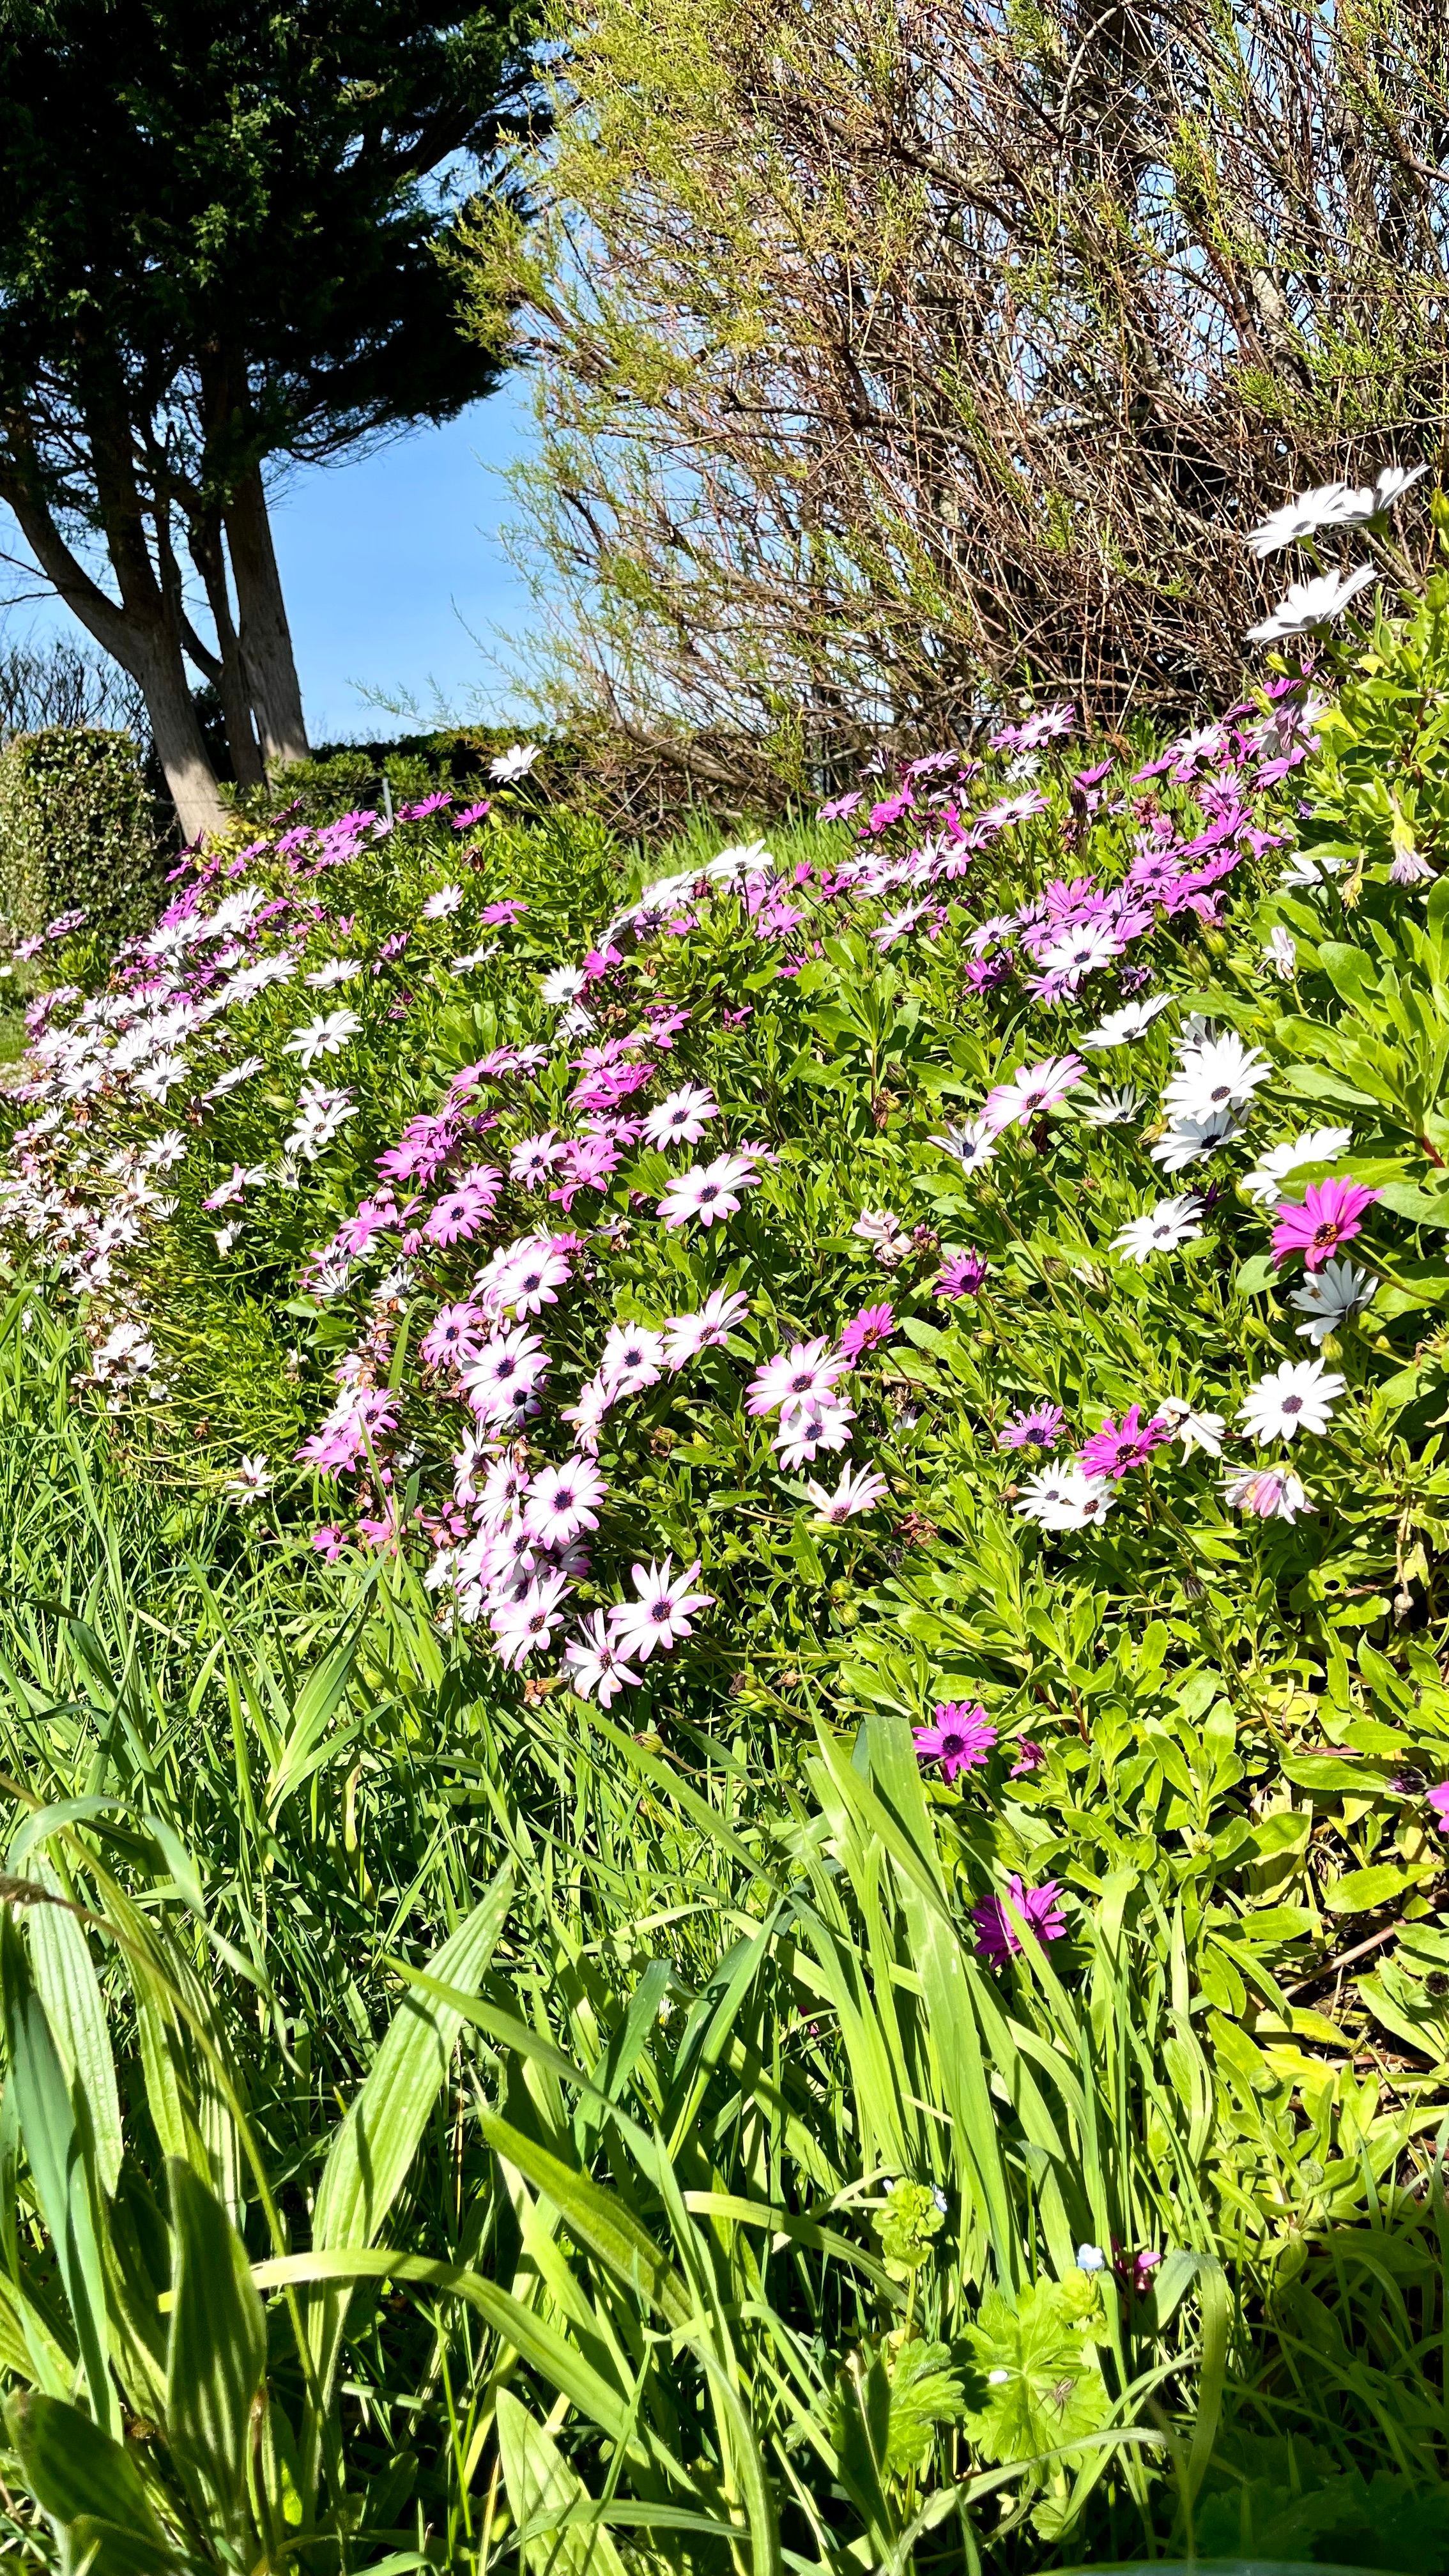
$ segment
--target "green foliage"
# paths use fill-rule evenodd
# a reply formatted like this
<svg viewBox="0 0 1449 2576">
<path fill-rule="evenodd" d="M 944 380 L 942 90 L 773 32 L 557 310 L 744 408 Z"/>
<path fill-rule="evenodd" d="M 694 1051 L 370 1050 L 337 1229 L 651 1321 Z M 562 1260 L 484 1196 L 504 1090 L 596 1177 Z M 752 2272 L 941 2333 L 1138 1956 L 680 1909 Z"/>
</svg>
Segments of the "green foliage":
<svg viewBox="0 0 1449 2576">
<path fill-rule="evenodd" d="M 78 908 L 111 940 L 152 920 L 160 894 L 163 862 L 158 819 L 134 741 L 129 735 L 58 727 L 13 738 L 0 753 L 0 916 L 19 937 L 39 932 L 54 918 Z"/>
<path fill-rule="evenodd" d="M 883 2207 L 874 2220 L 886 2271 L 891 2279 L 907 2283 L 929 2256 L 931 2241 L 941 2232 L 945 2213 L 935 2191 L 923 2184 L 900 2180 L 890 2185 Z"/>
<path fill-rule="evenodd" d="M 44 2560 L 47 2514 L 121 2568 L 130 2470 L 168 2553 L 196 2568 L 350 2559 L 719 2576 L 730 2566 L 941 2576 L 973 2550 L 992 2568 L 1267 2548 L 1436 2575 L 1449 2453 L 1442 2226 L 1449 1980 L 1437 1787 L 1448 1773 L 1439 1074 L 1449 1010 L 1442 885 L 1412 881 L 1377 801 L 1384 778 L 1414 781 L 1416 852 L 1441 798 L 1444 609 L 1434 592 L 1348 671 L 1316 752 L 1267 782 L 1229 898 L 1153 926 L 1162 1011 L 1130 1043 L 1131 1116 L 1099 1075 L 1009 1128 L 973 1172 L 935 1140 L 1099 1007 L 980 974 L 976 923 L 1091 867 L 1116 884 L 1153 819 L 1186 841 L 1204 825 L 1191 781 L 1115 780 L 1090 818 L 1046 758 L 1028 810 L 922 927 L 850 906 L 812 919 L 797 859 L 830 876 L 849 842 L 809 826 L 774 843 L 788 957 L 686 843 L 653 935 L 606 956 L 629 865 L 597 824 L 515 803 L 454 831 L 446 810 L 269 841 L 219 932 L 266 960 L 285 920 L 291 963 L 191 1029 L 171 1100 L 104 1072 L 74 1136 L 52 1121 L 19 1147 L 10 1204 L 40 1207 L 0 1332 L 0 1765 L 10 1812 L 0 1964 L 0 2356 L 14 2389 L 13 2532 Z M 459 1408 L 421 1339 L 491 1250 L 548 1205 L 510 1178 L 487 1229 L 320 1281 L 313 1257 L 378 1183 L 377 1157 L 495 1048 L 525 1057 L 466 1103 L 468 1156 L 572 1124 L 579 1058 L 657 1014 L 668 1081 L 709 1086 L 720 1140 L 756 1139 L 760 1177 L 729 1224 L 690 1233 L 651 1216 L 675 1164 L 638 1136 L 565 1221 L 583 1238 L 568 1294 L 542 1315 L 550 1408 L 584 1382 L 609 1327 L 692 1314 L 716 1286 L 750 1299 L 727 1339 L 609 1409 L 597 1453 L 607 1491 L 578 1600 L 603 1603 L 634 1556 L 700 1557 L 710 1615 L 611 1709 L 573 1692 L 555 1651 L 509 1672 L 446 1592 Z M 1329 1114 L 1352 1130 L 1336 1169 L 1375 1189 L 1352 1248 L 1378 1285 L 1320 1346 L 1343 1381 L 1327 1427 L 1284 1444 L 1314 1509 L 1265 1518 L 1232 1502 L 1246 1391 L 1305 1344 L 1248 1159 Z M 899 1329 L 851 1368 L 857 1454 L 886 1481 L 882 1508 L 832 1522 L 746 1402 L 753 1367 L 888 1297 Z M 1110 1517 L 1044 1529 L 1019 1510 L 1032 1466 L 999 1435 L 1023 1408 L 1060 1405 L 1072 1433 L 1176 1397 L 1218 1416 L 1223 1459 L 1163 1441 L 1118 1480 Z M 1261 1051 L 1267 1078 L 1188 1176 L 1206 1205 L 1171 1258 L 1129 1259 L 1119 1237 L 1162 1190 L 1160 1101 L 1198 1018 Z M 292 1453 L 360 1355 L 399 1416 L 349 1482 L 314 1485 Z M 323 1068 L 355 1112 L 314 1154 L 283 1146 L 299 1110 L 298 1026 L 345 1002 L 357 1018 Z M 991 1737 L 952 1779 L 914 1744 L 938 1706 L 981 1703 Z M 539 979 L 592 948 L 594 1030 L 555 1030 Z M 75 1243 L 139 1204 L 141 1222 L 68 1318 Z M 154 1375 L 118 1381 L 102 1342 L 121 1296 L 156 1342 Z M 975 1297 L 935 1294 L 945 1252 L 969 1241 L 987 1264 Z M 1262 710 L 1257 755 L 1272 771 L 1298 720 Z M 127 1157 L 167 1138 L 159 1210 Z M 242 1444 L 268 1491 L 228 1498 Z M 895 1216 L 888 1271 L 859 1220 Z M 321 1515 L 339 1523 L 332 1566 L 308 1542 Z"/>
</svg>

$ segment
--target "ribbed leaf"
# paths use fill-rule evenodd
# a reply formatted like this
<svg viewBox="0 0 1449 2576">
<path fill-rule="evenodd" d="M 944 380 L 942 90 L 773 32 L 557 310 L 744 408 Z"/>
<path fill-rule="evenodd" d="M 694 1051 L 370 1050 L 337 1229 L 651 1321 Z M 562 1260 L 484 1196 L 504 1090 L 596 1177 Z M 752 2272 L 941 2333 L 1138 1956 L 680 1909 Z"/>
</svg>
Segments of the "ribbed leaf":
<svg viewBox="0 0 1449 2576">
<path fill-rule="evenodd" d="M 325 1730 L 345 1692 L 350 1678 L 359 1640 L 354 1636 L 332 1651 L 309 1676 L 295 1702 L 290 1730 L 273 1767 L 267 1790 L 267 1805 L 273 1823 L 287 1797 L 309 1777 L 319 1758 Z"/>
<path fill-rule="evenodd" d="M 14 2398 L 7 2409 L 8 2427 L 27 2487 L 42 2511 L 72 2536 L 73 2553 L 82 2557 L 91 2534 L 74 2527 L 88 2523 L 100 2526 L 94 2570 L 138 2571 L 140 2576 L 170 2563 L 173 2556 L 148 2501 L 139 2470 L 121 2445 L 72 2404 L 32 2391 Z"/>
<path fill-rule="evenodd" d="M 107 2433 L 119 2432 L 118 2400 L 108 2365 L 108 2341 L 102 2262 L 96 2234 L 96 2207 L 88 2141 L 11 1915 L 7 1910 L 0 1924 L 0 1988 L 20 2131 L 45 2226 L 50 2236 L 71 2310 L 95 2418 Z"/>
<path fill-rule="evenodd" d="M 266 2365 L 266 2329 L 264 2313 L 240 2239 L 216 2197 L 184 2161 L 173 2159 L 168 2167 L 176 2254 L 174 2301 L 167 2356 L 167 2423 L 173 2450 L 184 2467 L 188 2467 L 230 2534 L 235 2530 L 244 2493 L 251 2411 Z"/>
<path fill-rule="evenodd" d="M 405 2180 L 463 2024 L 462 2015 L 446 2003 L 413 1991 L 401 2003 L 374 2062 L 329 2151 L 313 2210 L 313 2244 L 319 2250 L 372 2244 Z M 512 1891 L 511 1875 L 503 1872 L 478 1907 L 435 1955 L 430 1967 L 439 1982 L 469 1994 L 482 1982 L 506 1918 Z M 327 2404 L 347 2301 L 347 2292 L 327 2288 L 308 2301 L 305 2331 L 323 2405 Z M 316 2441 L 307 2461 L 310 2475 Z"/>
<path fill-rule="evenodd" d="M 497 2437 L 508 2501 L 522 2536 L 522 2552 L 526 2566 L 544 2576 L 626 2576 L 625 2566 L 606 2529 L 584 2523 L 563 2524 L 563 2517 L 590 2503 L 587 2492 L 550 2437 L 506 2388 L 499 2390 L 496 2402 Z"/>
<path fill-rule="evenodd" d="M 28 1920 L 34 1980 L 69 2083 L 78 2083 L 89 2110 L 98 2177 L 108 2198 L 114 2193 L 124 2150 L 116 2076 L 99 1984 L 84 1932 L 72 1911 L 63 1903 L 33 1905 Z M 59 1895 L 61 1885 L 49 1863 L 38 1861 L 32 1875 Z"/>
<path fill-rule="evenodd" d="M 479 2123 L 486 2141 L 554 2205 L 576 2241 L 596 2254 L 626 2285 L 659 2310 L 672 2328 L 694 2324 L 697 2313 L 682 2279 L 641 2224 L 618 2198 L 499 2117 L 483 2114 Z"/>
</svg>

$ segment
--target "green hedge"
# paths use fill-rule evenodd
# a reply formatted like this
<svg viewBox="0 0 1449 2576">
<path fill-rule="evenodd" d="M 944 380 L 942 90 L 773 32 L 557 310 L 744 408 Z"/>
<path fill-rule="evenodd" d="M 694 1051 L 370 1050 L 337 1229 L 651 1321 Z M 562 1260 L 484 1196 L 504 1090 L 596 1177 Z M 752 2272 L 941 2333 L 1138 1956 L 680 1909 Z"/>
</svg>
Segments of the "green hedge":
<svg viewBox="0 0 1449 2576">
<path fill-rule="evenodd" d="M 126 733 L 56 727 L 14 737 L 0 754 L 0 914 L 19 934 L 33 933 L 63 912 L 83 907 L 91 920 L 119 931 L 137 928 L 153 915 L 163 873 L 164 851 L 155 804 L 144 777 L 138 747 Z"/>
</svg>

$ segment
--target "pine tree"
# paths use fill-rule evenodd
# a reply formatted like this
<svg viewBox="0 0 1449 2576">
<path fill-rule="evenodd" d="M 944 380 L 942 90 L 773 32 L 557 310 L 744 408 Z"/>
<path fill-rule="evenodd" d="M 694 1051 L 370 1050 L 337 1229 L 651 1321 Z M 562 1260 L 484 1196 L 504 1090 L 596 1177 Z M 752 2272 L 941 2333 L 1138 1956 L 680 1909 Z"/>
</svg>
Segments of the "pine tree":
<svg viewBox="0 0 1449 2576">
<path fill-rule="evenodd" d="M 530 0 L 497 0 L 472 11 L 385 0 L 0 0 L 0 487 L 39 569 L 96 640 L 143 688 L 159 754 L 186 831 L 211 827 L 222 810 L 192 702 L 187 662 L 219 688 L 237 776 L 247 781 L 307 751 L 304 717 L 266 504 L 269 461 L 330 459 L 422 420 L 445 420 L 498 381 L 499 350 L 463 340 L 455 326 L 456 272 L 445 256 L 464 212 L 508 196 L 503 156 L 531 113 Z M 189 604 L 199 584 L 213 635 L 207 641 Z"/>
</svg>

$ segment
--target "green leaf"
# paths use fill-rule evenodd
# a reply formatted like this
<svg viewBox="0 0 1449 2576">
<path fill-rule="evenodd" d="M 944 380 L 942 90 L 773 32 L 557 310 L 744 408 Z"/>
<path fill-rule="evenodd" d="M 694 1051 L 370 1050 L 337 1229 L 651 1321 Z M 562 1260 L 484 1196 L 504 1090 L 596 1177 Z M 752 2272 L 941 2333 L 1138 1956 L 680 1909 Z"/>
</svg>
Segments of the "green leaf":
<svg viewBox="0 0 1449 2576">
<path fill-rule="evenodd" d="M 985 2384 L 965 2411 L 969 2434 L 986 2459 L 1001 2463 L 1030 2460 L 1100 2429 L 1112 2411 L 1095 2353 L 1069 2315 L 1057 2283 L 1044 2280 L 1020 2290 L 1014 2303 L 998 2290 L 987 2294 L 966 2337 Z M 992 2385 L 992 2372 L 1006 2374 Z"/>
<path fill-rule="evenodd" d="M 157 2566 L 174 2564 L 174 2555 L 151 2508 L 137 2465 L 119 2443 L 69 2402 L 28 2391 L 12 2399 L 6 2411 L 10 2436 L 28 2489 L 43 2512 L 72 2536 L 74 2556 L 85 2557 L 87 2523 L 98 2526 L 91 2576 L 153 2576 Z"/>
<path fill-rule="evenodd" d="M 8 1908 L 0 1924 L 0 1977 L 8 2049 L 21 2133 L 44 2223 L 50 2236 L 71 2311 L 95 2418 L 107 2433 L 120 2432 L 119 2407 L 110 2369 L 103 2266 L 97 2235 L 97 2204 L 84 2097 L 72 2091 Z"/>
<path fill-rule="evenodd" d="M 547 2432 L 505 2387 L 496 2398 L 497 2436 L 505 2489 L 520 2534 L 523 2562 L 541 2576 L 628 2576 L 624 2564 L 606 2528 L 583 2519 L 570 2522 L 566 2518 L 591 2504 L 586 2490 Z"/>
<path fill-rule="evenodd" d="M 1449 1229 L 1449 1189 L 1432 1194 L 1412 1184 L 1395 1182 L 1384 1186 L 1380 1194 L 1381 1204 L 1416 1224 Z"/>
<path fill-rule="evenodd" d="M 329 2150 L 313 2209 L 313 2244 L 320 2249 L 372 2244 L 404 2182 L 464 2023 L 462 2012 L 445 2002 L 411 1990 L 398 2008 L 373 2065 Z M 488 1968 L 512 1900 L 512 1872 L 505 1867 L 479 1905 L 429 1963 L 436 1981 L 468 1995 L 476 1992 Z M 328 2289 L 315 2294 L 306 2311 L 306 2334 L 324 2404 L 332 2384 L 348 2294 Z M 305 2463 L 309 2480 L 316 2467 L 314 2450 Z"/>
<path fill-rule="evenodd" d="M 1253 1256 L 1239 1267 L 1234 1282 L 1236 1289 L 1244 1295 L 1257 1295 L 1272 1285 L 1277 1275 L 1271 1252 L 1264 1252 Z"/>
<path fill-rule="evenodd" d="M 288 1796 L 308 1778 L 324 1755 L 322 1741 L 328 1724 L 349 1684 L 359 1641 L 355 1634 L 332 1651 L 308 1678 L 296 1700 L 290 1730 L 272 1770 L 267 1789 L 267 1805 L 273 1823 Z"/>
<path fill-rule="evenodd" d="M 266 2322 L 242 2242 L 216 2197 L 188 2163 L 174 2158 L 168 2166 L 176 2255 L 175 2296 L 167 2354 L 167 2426 L 177 2458 L 192 2471 L 229 2534 L 235 2535 L 245 2488 L 251 2412 L 266 2364 Z"/>
<path fill-rule="evenodd" d="M 962 2383 L 952 2370 L 950 2352 L 946 2345 L 917 2338 L 897 2346 L 889 2342 L 884 2352 L 891 2396 L 885 2462 L 890 2475 L 901 2478 L 926 2466 L 938 2426 L 959 2420 L 966 2409 Z"/>
<path fill-rule="evenodd" d="M 98 2177 L 108 2197 L 114 2194 L 124 2150 L 115 2070 L 99 1983 L 83 1930 L 73 1911 L 64 1903 L 34 1905 L 27 1920 L 36 1987 L 69 2084 L 78 2084 L 89 2109 Z M 43 1860 L 35 1866 L 35 1876 L 59 1895 L 59 1880 Z"/>
<path fill-rule="evenodd" d="M 1379 1907 L 1398 1897 L 1407 1897 L 1419 1880 L 1420 1874 L 1388 1863 L 1348 1871 L 1325 1890 L 1323 1902 L 1335 1914 L 1355 1914 Z"/>
<path fill-rule="evenodd" d="M 632 2290 L 655 2306 L 672 2328 L 685 2328 L 695 2322 L 696 2312 L 683 2281 L 645 2229 L 620 2198 L 499 2117 L 483 2113 L 479 2125 L 488 2144 L 552 2203 L 579 2244 L 588 2247 Z"/>
</svg>

